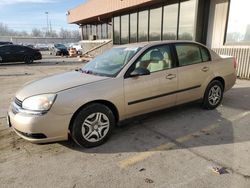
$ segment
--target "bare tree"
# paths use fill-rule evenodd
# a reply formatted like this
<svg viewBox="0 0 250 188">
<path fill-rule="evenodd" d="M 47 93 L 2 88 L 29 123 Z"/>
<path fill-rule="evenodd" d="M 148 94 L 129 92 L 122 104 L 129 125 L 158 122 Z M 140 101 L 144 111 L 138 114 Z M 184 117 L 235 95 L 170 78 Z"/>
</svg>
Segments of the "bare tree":
<svg viewBox="0 0 250 188">
<path fill-rule="evenodd" d="M 80 32 L 77 30 L 73 30 L 75 31 L 71 31 L 71 37 L 76 39 L 79 40 L 81 39 Z"/>
<path fill-rule="evenodd" d="M 31 36 L 36 37 L 43 37 L 43 33 L 40 29 L 34 28 L 33 28 L 31 32 Z"/>
</svg>

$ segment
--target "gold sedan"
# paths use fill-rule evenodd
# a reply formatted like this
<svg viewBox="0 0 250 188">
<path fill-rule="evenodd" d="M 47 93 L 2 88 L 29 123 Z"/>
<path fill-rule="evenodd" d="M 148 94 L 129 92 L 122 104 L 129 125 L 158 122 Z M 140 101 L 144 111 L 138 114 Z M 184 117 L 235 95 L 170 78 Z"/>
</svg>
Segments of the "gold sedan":
<svg viewBox="0 0 250 188">
<path fill-rule="evenodd" d="M 231 88 L 235 84 L 236 76 L 236 63 L 233 57 L 222 58 L 215 53 L 199 43 L 183 41 L 163 41 L 161 42 L 139 43 L 115 47 L 92 60 L 79 70 L 51 76 L 28 84 L 18 91 L 10 107 L 8 114 L 8 120 L 9 124 L 17 134 L 25 139 L 35 143 L 40 143 L 63 140 L 67 140 L 69 135 L 72 137 L 75 142 L 84 147 L 90 147 L 97 146 L 105 142 L 109 137 L 117 122 L 142 114 L 185 103 L 196 100 L 201 99 L 203 107 L 207 109 L 214 109 L 220 104 L 223 97 L 223 93 Z"/>
</svg>

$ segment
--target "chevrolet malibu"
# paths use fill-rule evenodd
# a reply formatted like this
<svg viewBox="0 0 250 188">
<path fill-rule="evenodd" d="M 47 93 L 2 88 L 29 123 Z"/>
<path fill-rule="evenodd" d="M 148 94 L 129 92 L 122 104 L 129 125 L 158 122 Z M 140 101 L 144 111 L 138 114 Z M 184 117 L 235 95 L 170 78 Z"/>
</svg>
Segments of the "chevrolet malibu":
<svg viewBox="0 0 250 188">
<path fill-rule="evenodd" d="M 63 140 L 67 140 L 70 135 L 76 143 L 85 147 L 92 147 L 97 146 L 105 142 L 110 136 L 114 128 L 119 121 L 146 113 L 201 99 L 203 108 L 210 110 L 216 108 L 221 102 L 223 97 L 223 93 L 230 89 L 235 84 L 236 78 L 236 63 L 234 58 L 230 57 L 221 57 L 211 50 L 198 43 L 185 41 L 163 41 L 161 42 L 139 43 L 115 47 L 87 63 L 83 68 L 73 71 L 55 75 L 36 81 L 27 84 L 21 89 L 17 93 L 10 106 L 8 113 L 8 123 L 18 135 L 27 140 L 36 143 L 42 143 Z"/>
</svg>

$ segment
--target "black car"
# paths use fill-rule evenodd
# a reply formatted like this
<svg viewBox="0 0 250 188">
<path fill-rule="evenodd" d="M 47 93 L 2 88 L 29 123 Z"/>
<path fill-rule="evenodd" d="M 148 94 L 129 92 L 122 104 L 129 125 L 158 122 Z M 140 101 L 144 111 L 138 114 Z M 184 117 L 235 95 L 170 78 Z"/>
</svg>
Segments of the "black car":
<svg viewBox="0 0 250 188">
<path fill-rule="evenodd" d="M 0 45 L 1 45 L 14 44 L 11 42 L 0 41 Z"/>
<path fill-rule="evenodd" d="M 69 54 L 68 50 L 66 46 L 62 44 L 53 44 L 50 48 L 50 55 L 54 55 L 59 56 L 57 55 L 64 56 L 68 56 Z"/>
<path fill-rule="evenodd" d="M 32 48 L 20 45 L 3 45 L 1 46 L 0 47 L 0 63 L 5 62 L 24 62 L 28 64 L 33 62 L 33 60 L 38 60 L 42 59 L 42 56 L 39 50 L 33 49 Z"/>
</svg>

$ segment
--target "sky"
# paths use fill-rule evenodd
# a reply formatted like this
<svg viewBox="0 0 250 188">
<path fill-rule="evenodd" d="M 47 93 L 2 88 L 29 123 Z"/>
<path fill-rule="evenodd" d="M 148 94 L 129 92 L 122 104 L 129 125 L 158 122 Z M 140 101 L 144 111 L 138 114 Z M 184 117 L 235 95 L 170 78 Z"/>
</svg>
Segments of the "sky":
<svg viewBox="0 0 250 188">
<path fill-rule="evenodd" d="M 6 24 L 9 28 L 18 31 L 23 31 L 31 32 L 32 28 L 37 28 L 46 30 L 47 26 L 47 16 L 44 12 L 48 12 L 48 17 L 51 24 L 53 30 L 59 31 L 62 28 L 70 30 L 77 30 L 78 26 L 74 24 L 67 24 L 66 16 L 66 12 L 71 9 L 85 2 L 85 0 L 0 0 L 0 23 Z"/>
</svg>

